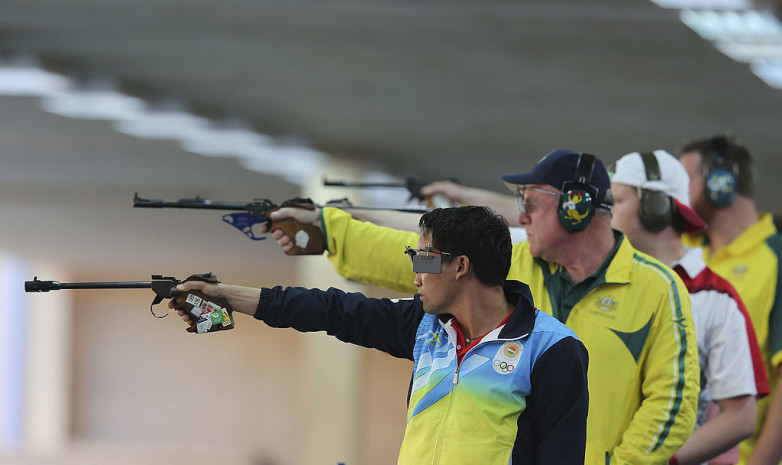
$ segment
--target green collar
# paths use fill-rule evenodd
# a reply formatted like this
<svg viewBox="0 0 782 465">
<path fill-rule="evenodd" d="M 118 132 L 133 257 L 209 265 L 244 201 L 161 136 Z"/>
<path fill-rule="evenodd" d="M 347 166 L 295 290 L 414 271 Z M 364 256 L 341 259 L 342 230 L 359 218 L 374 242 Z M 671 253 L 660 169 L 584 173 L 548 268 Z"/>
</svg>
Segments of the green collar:
<svg viewBox="0 0 782 465">
<path fill-rule="evenodd" d="M 625 260 L 619 260 L 615 268 L 614 260 L 619 252 L 627 252 L 626 247 L 622 247 L 625 243 L 629 244 L 622 233 L 614 230 L 616 241 L 615 246 L 597 270 L 575 286 L 565 268 L 556 264 L 550 264 L 537 258 L 543 272 L 544 280 L 549 296 L 553 314 L 558 320 L 564 323 L 575 305 L 579 302 L 593 289 L 607 282 L 628 283 L 629 267 L 622 266 Z M 632 246 L 628 252 L 632 255 Z"/>
</svg>

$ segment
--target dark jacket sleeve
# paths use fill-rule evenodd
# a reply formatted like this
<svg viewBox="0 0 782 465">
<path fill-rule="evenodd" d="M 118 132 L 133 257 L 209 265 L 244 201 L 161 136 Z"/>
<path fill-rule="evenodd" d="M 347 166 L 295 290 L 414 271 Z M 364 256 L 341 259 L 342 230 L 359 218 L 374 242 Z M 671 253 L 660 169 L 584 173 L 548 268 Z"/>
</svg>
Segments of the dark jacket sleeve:
<svg viewBox="0 0 782 465">
<path fill-rule="evenodd" d="M 533 430 L 530 435 L 520 434 L 519 439 L 535 441 L 534 446 L 521 448 L 536 450 L 537 464 L 583 464 L 585 459 L 586 423 L 588 408 L 588 394 L 587 379 L 588 353 L 581 341 L 568 336 L 550 347 L 536 362 L 531 377 L 531 394 L 528 398 L 527 408 L 524 413 L 532 416 L 532 421 L 526 422 Z"/>
<path fill-rule="evenodd" d="M 399 358 L 413 359 L 413 350 L 417 328 L 423 316 L 423 311 L 418 296 L 409 300 L 372 299 L 358 293 L 347 293 L 331 287 L 327 291 L 292 287 L 284 288 L 278 286 L 274 288 L 263 288 L 257 309 L 254 317 L 273 327 L 289 327 L 302 332 L 324 331 L 342 341 L 370 348 L 374 348 Z"/>
</svg>

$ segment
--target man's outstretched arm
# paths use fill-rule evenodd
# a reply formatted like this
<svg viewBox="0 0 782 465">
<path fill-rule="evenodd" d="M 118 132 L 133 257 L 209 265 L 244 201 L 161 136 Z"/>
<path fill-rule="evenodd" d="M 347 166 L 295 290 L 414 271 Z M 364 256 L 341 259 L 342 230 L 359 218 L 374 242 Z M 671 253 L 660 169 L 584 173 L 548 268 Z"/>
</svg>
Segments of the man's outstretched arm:
<svg viewBox="0 0 782 465">
<path fill-rule="evenodd" d="M 438 181 L 423 187 L 421 191 L 422 195 L 429 197 L 434 196 L 443 196 L 453 203 L 466 205 L 487 206 L 504 217 L 511 227 L 516 227 L 521 226 L 518 222 L 518 208 L 515 198 L 511 195 L 502 194 L 482 189 L 469 187 L 458 184 L 451 181 Z"/>
<path fill-rule="evenodd" d="M 311 332 L 324 331 L 342 341 L 380 350 L 396 357 L 412 359 L 412 350 L 418 325 L 423 315 L 422 307 L 417 299 L 394 301 L 387 299 L 372 299 L 358 293 L 347 293 L 333 288 L 323 291 L 316 289 L 274 287 L 262 289 L 224 284 L 211 284 L 203 282 L 186 282 L 178 286 L 179 291 L 198 290 L 210 296 L 225 298 L 234 310 L 254 317 L 272 327 L 291 328 L 301 332 Z M 193 322 L 188 313 L 178 310 L 178 314 L 192 327 Z M 168 304 L 173 308 L 173 301 Z"/>
<path fill-rule="evenodd" d="M 300 222 L 317 226 L 323 234 L 329 258 L 339 275 L 353 280 L 413 294 L 418 290 L 413 283 L 415 277 L 408 256 L 404 254 L 405 245 L 414 246 L 418 239 L 418 234 L 411 231 L 405 231 L 379 226 L 369 222 L 356 220 L 348 213 L 340 209 L 327 207 L 314 210 L 308 210 L 297 208 L 282 208 L 270 214 L 273 220 L 293 218 Z M 270 232 L 285 252 L 294 247 L 294 240 L 278 229 Z"/>
</svg>

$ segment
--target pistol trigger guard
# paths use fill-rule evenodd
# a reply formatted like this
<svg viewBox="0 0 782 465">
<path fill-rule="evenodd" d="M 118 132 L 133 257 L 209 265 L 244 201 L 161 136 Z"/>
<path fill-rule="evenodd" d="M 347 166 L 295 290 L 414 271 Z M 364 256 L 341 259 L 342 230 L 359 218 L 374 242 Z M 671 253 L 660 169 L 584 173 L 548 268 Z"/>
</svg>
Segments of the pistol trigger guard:
<svg viewBox="0 0 782 465">
<path fill-rule="evenodd" d="M 169 315 L 167 313 L 161 316 L 156 314 L 153 307 L 163 301 L 163 297 L 157 295 L 150 306 L 150 311 L 155 318 L 164 318 Z"/>
<path fill-rule="evenodd" d="M 267 223 L 268 219 L 264 216 L 257 216 L 244 212 L 224 214 L 222 220 L 226 223 L 234 227 L 239 230 L 251 239 L 257 241 L 266 239 L 266 237 L 262 235 L 256 235 L 255 230 L 257 226 L 263 223 Z"/>
</svg>

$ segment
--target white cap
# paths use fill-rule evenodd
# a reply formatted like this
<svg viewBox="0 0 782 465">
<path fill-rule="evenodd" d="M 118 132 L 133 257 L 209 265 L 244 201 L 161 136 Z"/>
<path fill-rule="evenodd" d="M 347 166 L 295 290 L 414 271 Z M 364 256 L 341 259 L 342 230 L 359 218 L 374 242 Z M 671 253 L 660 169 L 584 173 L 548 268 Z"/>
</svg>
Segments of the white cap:
<svg viewBox="0 0 782 465">
<path fill-rule="evenodd" d="M 661 180 L 649 180 L 641 154 L 637 152 L 626 154 L 616 162 L 615 170 L 611 178 L 611 183 L 617 183 L 649 190 L 662 192 L 673 199 L 676 205 L 678 214 L 685 220 L 687 232 L 698 232 L 703 230 L 706 226 L 702 219 L 691 209 L 689 197 L 689 177 L 685 169 L 677 159 L 665 150 L 658 149 L 653 151 L 659 167 Z"/>
</svg>

